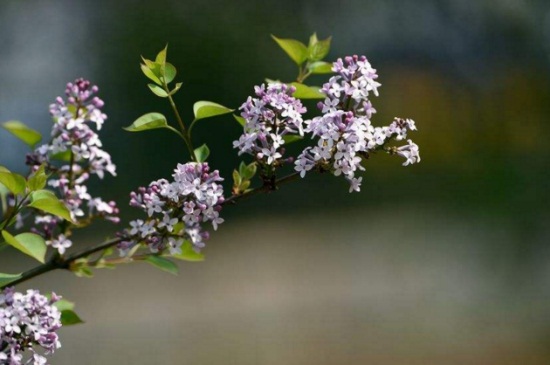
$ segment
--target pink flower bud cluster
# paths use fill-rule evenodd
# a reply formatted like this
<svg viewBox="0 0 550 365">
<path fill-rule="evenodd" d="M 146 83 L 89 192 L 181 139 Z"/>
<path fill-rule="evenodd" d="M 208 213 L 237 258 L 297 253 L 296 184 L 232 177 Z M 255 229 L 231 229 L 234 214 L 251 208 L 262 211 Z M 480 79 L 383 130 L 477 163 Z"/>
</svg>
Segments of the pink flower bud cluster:
<svg viewBox="0 0 550 365">
<path fill-rule="evenodd" d="M 388 149 L 385 144 L 391 140 L 400 141 L 407 137 L 407 131 L 416 130 L 415 122 L 410 119 L 404 119 L 396 118 L 389 126 L 379 127 L 373 126 L 370 119 L 376 111 L 369 100 L 371 94 L 378 95 L 378 88 L 381 84 L 376 81 L 378 76 L 375 70 L 364 56 L 355 56 L 337 60 L 331 69 L 338 74 L 330 78 L 329 82 L 324 84 L 321 90 L 326 96 L 324 102 L 319 102 L 318 107 L 322 112 L 321 116 L 305 121 L 305 132 L 311 134 L 312 138 L 317 140 L 317 146 L 307 147 L 298 157 L 295 162 L 295 169 L 303 178 L 307 172 L 317 168 L 330 171 L 335 176 L 343 175 L 350 182 L 350 192 L 359 191 L 363 177 L 356 177 L 357 172 L 363 170 L 362 161 L 375 151 L 384 149 L 391 153 L 406 158 L 404 165 L 420 162 L 420 158 L 417 145 L 410 140 L 407 145 L 398 148 Z"/>
<path fill-rule="evenodd" d="M 19 365 L 25 364 L 44 365 L 47 360 L 45 356 L 51 354 L 61 346 L 56 331 L 61 327 L 60 312 L 53 304 L 60 299 L 54 293 L 50 300 L 35 290 L 28 290 L 26 294 L 16 292 L 11 288 L 6 288 L 0 295 L 0 364 Z"/>
<path fill-rule="evenodd" d="M 233 141 L 233 147 L 239 150 L 239 155 L 246 153 L 251 154 L 257 160 L 269 165 L 283 164 L 284 146 L 286 136 L 296 135 L 303 136 L 303 123 L 302 114 L 306 112 L 306 108 L 302 105 L 301 101 L 293 97 L 294 87 L 279 83 L 255 86 L 255 98 L 249 97 L 245 103 L 240 107 L 241 115 L 245 120 L 244 132 L 237 141 Z"/>
<path fill-rule="evenodd" d="M 101 179 L 108 173 L 116 177 L 116 166 L 112 163 L 110 154 L 102 149 L 102 144 L 96 132 L 92 129 L 91 125 L 95 125 L 96 129 L 100 130 L 107 116 L 101 111 L 104 102 L 95 95 L 98 91 L 98 87 L 83 79 L 77 79 L 72 83 L 68 83 L 65 91 L 66 99 L 58 97 L 49 109 L 54 121 L 51 134 L 51 142 L 40 146 L 32 153 L 27 156 L 27 164 L 37 170 L 40 165 L 46 164 L 47 173 L 54 173 L 48 183 L 53 188 L 58 191 L 61 199 L 69 209 L 72 219 L 79 222 L 88 222 L 92 219 L 101 218 L 117 223 L 119 211 L 114 201 L 107 202 L 98 197 L 91 197 L 85 184 L 91 175 L 96 175 Z M 34 222 L 42 228 L 36 232 L 42 234 L 46 239 L 48 244 L 55 248 L 62 254 L 73 244 L 66 236 L 55 233 L 61 219 L 51 215 L 38 215 Z"/>
<path fill-rule="evenodd" d="M 211 172 L 207 163 L 199 163 L 191 162 L 184 164 L 178 164 L 172 176 L 173 182 L 163 179 L 152 182 L 148 187 L 142 187 L 131 193 L 130 205 L 141 209 L 146 212 L 148 218 L 135 220 L 130 222 L 130 227 L 119 235 L 125 240 L 118 246 L 123 255 L 137 244 L 144 243 L 153 253 L 162 252 L 167 249 L 171 255 L 181 253 L 181 246 L 185 240 L 189 240 L 197 253 L 204 247 L 209 235 L 202 227 L 202 223 L 211 222 L 215 231 L 224 220 L 219 215 L 224 199 L 223 194 L 222 179 L 217 170 Z"/>
</svg>

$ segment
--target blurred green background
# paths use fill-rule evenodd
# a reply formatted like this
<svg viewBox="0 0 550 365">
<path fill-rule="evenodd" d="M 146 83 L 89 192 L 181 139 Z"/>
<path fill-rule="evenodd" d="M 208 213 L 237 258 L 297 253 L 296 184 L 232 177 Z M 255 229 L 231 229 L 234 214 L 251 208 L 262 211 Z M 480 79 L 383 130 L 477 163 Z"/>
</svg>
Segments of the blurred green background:
<svg viewBox="0 0 550 365">
<path fill-rule="evenodd" d="M 212 100 L 236 109 L 265 77 L 291 81 L 297 73 L 294 65 L 270 38 L 270 34 L 306 41 L 311 33 L 334 37 L 329 59 L 364 53 L 380 74 L 381 96 L 372 102 L 378 111 L 372 122 L 385 126 L 396 116 L 414 118 L 420 131 L 410 135 L 421 148 L 421 164 L 403 168 L 400 160 L 380 154 L 368 162 L 360 194 L 349 194 L 345 180 L 328 176 L 313 176 L 282 188 L 279 192 L 250 199 L 223 211 L 226 222 L 208 243 L 205 263 L 182 263 L 177 278 L 140 264 L 99 272 L 93 280 L 75 278 L 69 273 L 55 272 L 21 286 L 53 290 L 78 303 L 77 309 L 87 324 L 61 330 L 62 347 L 51 360 L 52 364 L 529 364 L 550 364 L 550 237 L 548 199 L 549 158 L 550 76 L 550 4 L 546 1 L 290 1 L 22 1 L 0 2 L 0 121 L 19 119 L 46 134 L 51 128 L 48 106 L 64 89 L 65 82 L 84 76 L 98 85 L 109 118 L 100 134 L 118 169 L 119 176 L 93 186 L 94 193 L 119 202 L 125 220 L 138 214 L 127 207 L 128 192 L 152 180 L 169 176 L 176 163 L 186 161 L 186 151 L 176 136 L 164 131 L 130 134 L 120 129 L 145 112 L 159 111 L 171 116 L 166 101 L 152 96 L 139 69 L 140 55 L 151 58 L 168 42 L 170 58 L 185 85 L 176 98 L 185 118 L 191 118 L 193 101 Z M 207 142 L 213 152 L 209 162 L 228 178 L 239 159 L 230 144 L 241 132 L 230 116 L 206 120 L 196 128 L 195 142 Z M 25 146 L 6 132 L 0 132 L 0 162 L 13 170 L 24 171 Z M 34 264 L 13 251 L 0 256 L 0 272 L 17 272 Z M 103 224 L 82 239 L 92 243 L 112 234 L 116 228 Z M 325 78 L 317 76 L 308 83 L 321 85 Z"/>
</svg>

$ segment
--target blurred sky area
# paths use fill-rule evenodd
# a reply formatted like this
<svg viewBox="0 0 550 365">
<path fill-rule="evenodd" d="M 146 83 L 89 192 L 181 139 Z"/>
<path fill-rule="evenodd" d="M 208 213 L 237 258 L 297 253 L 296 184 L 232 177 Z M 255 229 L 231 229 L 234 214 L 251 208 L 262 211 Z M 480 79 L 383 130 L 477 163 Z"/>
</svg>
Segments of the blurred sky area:
<svg viewBox="0 0 550 365">
<path fill-rule="evenodd" d="M 226 223 L 211 237 L 204 264 L 181 264 L 178 278 L 137 265 L 101 273 L 93 280 L 77 279 L 66 273 L 51 274 L 26 285 L 56 291 L 77 302 L 88 324 L 62 330 L 63 347 L 50 362 L 58 364 L 153 364 L 550 364 L 550 236 L 548 203 L 550 108 L 550 2 L 521 0 L 317 1 L 15 1 L 0 1 L 0 121 L 18 119 L 47 135 L 51 125 L 47 107 L 72 79 L 85 76 L 98 85 L 109 118 L 100 133 L 120 175 L 92 186 L 97 195 L 119 201 L 125 220 L 138 214 L 126 206 L 129 191 L 170 174 L 177 163 L 186 161 L 186 150 L 177 137 L 163 130 L 132 134 L 121 129 L 146 112 L 159 111 L 171 116 L 167 102 L 152 95 L 139 68 L 140 55 L 151 58 L 168 42 L 168 58 L 178 69 L 178 80 L 185 84 L 176 99 L 184 118 L 191 119 L 193 102 L 208 99 L 237 109 L 266 77 L 291 82 L 296 76 L 295 66 L 271 39 L 269 34 L 306 41 L 311 33 L 334 40 L 328 59 L 364 53 L 379 73 L 380 97 L 371 100 L 378 111 L 372 123 L 385 126 L 396 116 L 415 119 L 419 131 L 410 135 L 420 147 L 422 163 L 403 168 L 399 159 L 379 154 L 367 162 L 361 194 L 348 194 L 347 182 L 330 176 L 313 176 L 225 210 Z M 240 161 L 230 143 L 240 135 L 239 125 L 229 116 L 204 121 L 196 127 L 195 144 L 208 143 L 212 151 L 209 163 L 219 169 L 229 188 L 231 171 Z M 0 129 L 0 164 L 24 173 L 25 145 Z M 14 271 L 33 264 L 14 252 L 0 256 L 0 271 Z M 95 230 L 86 238 L 93 242 L 115 232 L 107 224 L 99 237 Z M 318 75 L 307 81 L 320 86 L 326 78 Z M 290 149 L 297 152 L 305 142 Z"/>
</svg>

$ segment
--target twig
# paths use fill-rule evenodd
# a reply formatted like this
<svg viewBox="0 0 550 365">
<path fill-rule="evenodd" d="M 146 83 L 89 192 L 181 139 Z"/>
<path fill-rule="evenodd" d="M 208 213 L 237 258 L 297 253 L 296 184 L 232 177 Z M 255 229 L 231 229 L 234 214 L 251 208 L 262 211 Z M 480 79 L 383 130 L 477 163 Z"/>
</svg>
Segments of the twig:
<svg viewBox="0 0 550 365">
<path fill-rule="evenodd" d="M 61 269 L 69 269 L 71 265 L 77 260 L 91 255 L 114 246 L 122 241 L 122 237 L 108 240 L 64 258 L 58 255 L 54 255 L 50 260 L 43 264 L 24 272 L 19 278 L 11 282 L 0 287 L 0 289 L 27 281 L 35 277 L 54 270 Z M 295 179 L 300 175 L 297 171 L 275 181 L 274 185 L 268 184 L 264 184 L 263 186 L 253 189 L 241 194 L 231 196 L 222 203 L 223 205 L 234 204 L 239 200 L 264 192 L 272 191 L 278 187 Z"/>
</svg>

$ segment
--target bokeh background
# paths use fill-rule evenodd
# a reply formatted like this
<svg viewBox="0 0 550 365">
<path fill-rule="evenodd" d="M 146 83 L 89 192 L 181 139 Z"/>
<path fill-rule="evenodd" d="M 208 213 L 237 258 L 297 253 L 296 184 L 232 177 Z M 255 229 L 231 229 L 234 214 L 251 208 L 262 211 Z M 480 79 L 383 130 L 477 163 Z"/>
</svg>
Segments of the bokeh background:
<svg viewBox="0 0 550 365">
<path fill-rule="evenodd" d="M 151 58 L 168 42 L 170 61 L 176 65 L 184 88 L 176 97 L 185 118 L 190 118 L 193 101 L 206 99 L 237 108 L 265 77 L 292 81 L 296 68 L 271 39 L 269 34 L 306 41 L 311 33 L 334 37 L 329 59 L 352 54 L 365 54 L 380 74 L 381 96 L 373 101 L 378 112 L 373 121 L 382 126 L 397 116 L 414 118 L 420 130 L 412 136 L 421 149 L 422 164 L 403 168 L 400 160 L 382 154 L 369 161 L 361 194 L 348 194 L 346 181 L 328 176 L 314 176 L 223 210 L 226 222 L 210 239 L 204 263 L 180 263 L 180 276 L 172 276 L 140 263 L 111 271 L 98 271 L 94 279 L 81 279 L 64 272 L 52 273 L 20 286 L 57 292 L 74 301 L 86 324 L 61 330 L 62 347 L 51 360 L 52 364 L 435 364 L 550 364 L 550 235 L 548 206 L 550 94 L 550 2 L 512 0 L 330 1 L 67 1 L 1 1 L 0 6 L 0 121 L 18 119 L 46 134 L 50 128 L 48 105 L 63 92 L 65 83 L 82 76 L 99 85 L 109 119 L 100 133 L 118 168 L 118 176 L 93 185 L 94 193 L 119 202 L 125 220 L 137 216 L 126 204 L 129 191 L 160 177 L 168 177 L 176 163 L 186 161 L 186 152 L 176 136 L 162 130 L 133 135 L 120 129 L 145 112 L 160 111 L 170 115 L 166 102 L 151 95 L 139 70 L 140 54 Z M 207 120 L 196 128 L 196 141 L 207 142 L 212 150 L 210 161 L 227 178 L 239 161 L 230 143 L 239 136 L 239 127 L 230 116 Z M 24 172 L 25 146 L 6 132 L 0 131 L 0 161 L 12 170 Z M 0 257 L 0 272 L 18 272 L 35 264 L 17 253 L 5 250 Z M 113 233 L 117 228 L 104 224 L 82 236 L 81 245 L 92 244 Z M 309 84 L 322 84 L 324 77 L 316 77 Z"/>
</svg>

